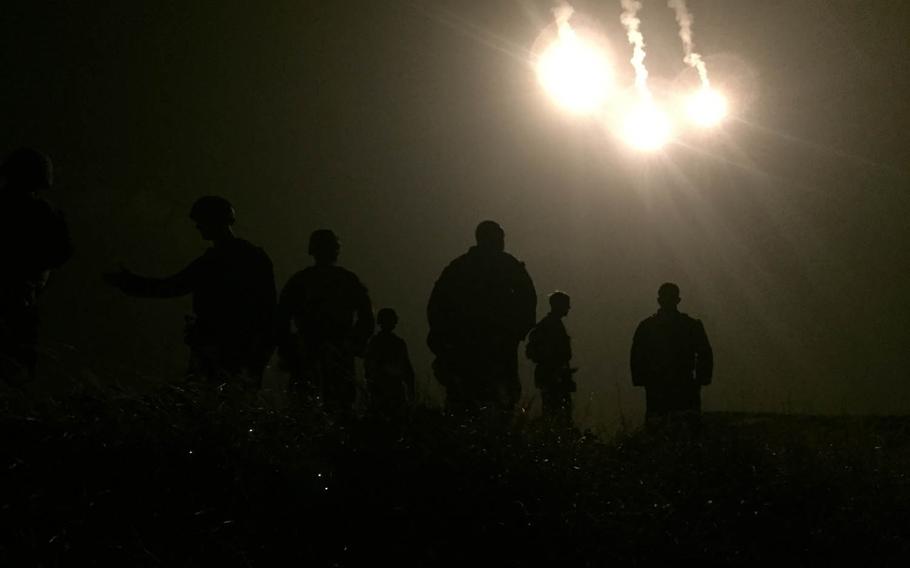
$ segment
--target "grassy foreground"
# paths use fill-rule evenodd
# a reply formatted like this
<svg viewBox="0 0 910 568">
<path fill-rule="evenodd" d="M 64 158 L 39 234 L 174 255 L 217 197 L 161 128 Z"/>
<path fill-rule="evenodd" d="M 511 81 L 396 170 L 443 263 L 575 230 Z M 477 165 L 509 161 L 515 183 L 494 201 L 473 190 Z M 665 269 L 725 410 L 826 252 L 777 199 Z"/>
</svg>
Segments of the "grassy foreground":
<svg viewBox="0 0 910 568">
<path fill-rule="evenodd" d="M 255 404 L 226 404 L 199 392 L 170 387 L 153 396 L 94 390 L 39 404 L 5 401 L 0 417 L 0 565 L 268 566 L 294 562 L 309 565 L 539 565 L 602 566 L 617 562 L 652 565 L 696 561 L 702 564 L 819 564 L 828 561 L 902 565 L 910 550 L 910 419 L 719 414 L 706 414 L 701 437 L 675 427 L 662 433 L 628 432 L 608 441 L 577 433 L 553 432 L 527 422 L 493 435 L 483 420 L 457 421 L 433 409 L 417 408 L 402 429 L 366 417 L 337 423 L 315 410 L 293 414 Z"/>
</svg>

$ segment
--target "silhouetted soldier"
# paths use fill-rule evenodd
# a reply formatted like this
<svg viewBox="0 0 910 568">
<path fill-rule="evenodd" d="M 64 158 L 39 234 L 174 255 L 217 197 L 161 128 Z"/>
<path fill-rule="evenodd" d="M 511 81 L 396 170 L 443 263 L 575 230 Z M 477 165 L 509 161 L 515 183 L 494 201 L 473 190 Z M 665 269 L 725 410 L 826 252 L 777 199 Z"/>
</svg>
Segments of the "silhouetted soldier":
<svg viewBox="0 0 910 568">
<path fill-rule="evenodd" d="M 262 374 L 274 348 L 273 336 L 276 294 L 272 262 L 263 249 L 235 236 L 231 227 L 235 220 L 234 209 L 226 199 L 214 195 L 198 198 L 191 208 L 190 215 L 203 239 L 211 241 L 213 246 L 177 274 L 164 278 L 149 278 L 136 275 L 126 269 L 105 275 L 107 281 L 133 297 L 169 298 L 192 294 L 194 316 L 186 318 L 185 340 L 191 352 L 187 378 L 219 384 L 229 383 L 244 389 L 257 388 L 261 385 Z"/>
<path fill-rule="evenodd" d="M 406 342 L 393 332 L 398 322 L 398 317 L 394 309 L 384 308 L 377 313 L 377 320 L 380 330 L 369 342 L 364 357 L 365 377 L 373 411 L 384 416 L 400 416 L 408 403 L 414 399 L 415 383 L 415 375 L 410 361 Z"/>
<path fill-rule="evenodd" d="M 664 283 L 659 287 L 658 298 L 660 308 L 657 313 L 641 322 L 636 330 L 631 350 L 631 371 L 634 385 L 646 387 L 647 419 L 663 417 L 676 412 L 701 412 L 700 387 L 711 383 L 713 369 L 713 353 L 701 321 L 678 311 L 677 307 L 680 301 L 678 286 L 672 283 Z"/>
<path fill-rule="evenodd" d="M 292 276 L 280 294 L 278 323 L 279 347 L 284 367 L 291 373 L 291 392 L 300 401 L 313 394 L 320 397 L 332 410 L 351 411 L 356 395 L 355 356 L 362 355 L 375 326 L 370 298 L 366 289 L 354 273 L 335 265 L 340 252 L 340 242 L 332 231 L 323 229 L 312 232 L 309 243 L 309 254 L 314 258 L 315 264 Z M 297 330 L 292 334 L 291 322 Z"/>
<path fill-rule="evenodd" d="M 463 410 L 491 406 L 505 410 L 511 410 L 520 397 L 521 389 L 518 373 L 517 348 L 536 320 L 536 293 L 531 279 L 522 263 L 504 251 L 504 231 L 494 221 L 484 221 L 478 225 L 475 234 L 477 244 L 448 265 L 435 283 L 427 308 L 430 330 L 427 341 L 436 358 L 433 365 L 436 377 L 446 389 L 446 405 L 451 410 Z"/>
<path fill-rule="evenodd" d="M 555 423 L 566 425 L 572 425 L 572 402 L 571 393 L 577 389 L 572 376 L 576 370 L 569 366 L 572 355 L 570 337 L 567 333 L 562 319 L 567 315 L 570 309 L 570 298 L 566 293 L 556 291 L 549 296 L 550 311 L 529 333 L 526 351 L 527 357 L 536 363 L 535 374 L 535 385 L 541 392 L 543 417 Z"/>
<path fill-rule="evenodd" d="M 0 168 L 0 253 L 2 260 L 0 271 L 0 378 L 16 383 L 34 378 L 36 372 L 38 328 L 37 299 L 47 283 L 50 272 L 65 263 L 73 252 L 64 216 L 36 193 L 48 189 L 53 185 L 52 163 L 48 157 L 33 149 L 24 148 L 11 152 Z"/>
</svg>

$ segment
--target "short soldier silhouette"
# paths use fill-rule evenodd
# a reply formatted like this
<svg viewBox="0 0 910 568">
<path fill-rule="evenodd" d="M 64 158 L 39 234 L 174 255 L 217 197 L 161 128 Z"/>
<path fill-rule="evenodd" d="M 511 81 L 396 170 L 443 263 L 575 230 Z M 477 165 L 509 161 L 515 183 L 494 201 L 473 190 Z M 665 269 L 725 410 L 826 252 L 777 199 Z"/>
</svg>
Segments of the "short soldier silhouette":
<svg viewBox="0 0 910 568">
<path fill-rule="evenodd" d="M 274 349 L 273 337 L 276 294 L 272 262 L 263 249 L 235 236 L 232 229 L 235 219 L 234 209 L 226 199 L 216 196 L 206 196 L 198 199 L 191 208 L 190 215 L 203 239 L 212 242 L 212 246 L 177 274 L 163 278 L 151 278 L 139 276 L 125 269 L 104 275 L 107 282 L 133 297 L 169 298 L 192 294 L 193 316 L 187 318 L 185 340 L 190 349 L 188 380 L 199 380 L 220 385 L 226 383 L 241 390 L 258 388 L 261 384 L 262 374 Z"/>
<path fill-rule="evenodd" d="M 414 399 L 415 383 L 415 375 L 410 361 L 406 342 L 393 332 L 399 320 L 396 312 L 390 308 L 382 308 L 377 315 L 377 321 L 380 331 L 369 341 L 364 358 L 365 379 L 370 396 L 372 409 L 375 413 L 386 416 L 400 416 L 408 403 Z"/>
<path fill-rule="evenodd" d="M 0 269 L 0 378 L 17 384 L 34 378 L 36 373 L 39 319 L 38 314 L 38 298 L 47 283 L 51 270 L 58 268 L 70 258 L 72 251 L 67 225 L 62 214 L 39 195 L 39 191 L 50 189 L 53 184 L 53 173 L 51 159 L 34 149 L 23 148 L 11 152 L 0 167 Z"/>
<path fill-rule="evenodd" d="M 571 341 L 562 320 L 570 311 L 570 298 L 567 294 L 557 291 L 549 296 L 550 311 L 529 333 L 526 351 L 527 357 L 536 363 L 535 374 L 535 385 L 541 392 L 543 417 L 549 421 L 566 425 L 572 425 L 572 402 L 571 393 L 575 392 L 576 386 L 572 376 L 576 370 L 570 367 L 570 361 L 572 357 Z"/>
<path fill-rule="evenodd" d="M 447 266 L 434 285 L 427 308 L 430 329 L 427 342 L 436 357 L 433 366 L 437 379 L 446 389 L 446 405 L 449 410 L 460 411 L 489 407 L 511 411 L 521 394 L 517 355 L 518 346 L 536 321 L 536 294 L 533 283 L 523 263 L 504 251 L 505 235 L 501 227 L 493 221 L 484 221 L 478 225 L 475 234 L 477 244 Z"/>
<path fill-rule="evenodd" d="M 631 352 L 631 369 L 633 384 L 646 388 L 647 419 L 661 418 L 673 413 L 699 413 L 701 409 L 700 388 L 711 383 L 713 368 L 713 353 L 704 328 L 701 321 L 678 311 L 677 307 L 680 301 L 679 287 L 672 283 L 663 283 L 658 290 L 659 311 L 640 323 L 635 332 Z"/>
<path fill-rule="evenodd" d="M 279 295 L 278 325 L 279 349 L 283 365 L 291 374 L 290 391 L 298 403 L 310 396 L 318 396 L 330 410 L 351 411 L 356 396 L 355 356 L 362 355 L 373 332 L 375 323 L 368 291 L 354 273 L 336 265 L 340 250 L 340 240 L 331 230 L 322 229 L 312 232 L 309 243 L 309 252 L 315 264 L 293 275 Z"/>
</svg>

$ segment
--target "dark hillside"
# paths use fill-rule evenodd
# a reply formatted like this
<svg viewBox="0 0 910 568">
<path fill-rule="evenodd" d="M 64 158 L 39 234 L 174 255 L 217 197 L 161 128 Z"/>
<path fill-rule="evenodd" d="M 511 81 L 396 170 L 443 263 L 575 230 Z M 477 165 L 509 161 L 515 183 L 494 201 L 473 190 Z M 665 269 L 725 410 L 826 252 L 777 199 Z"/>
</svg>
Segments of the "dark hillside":
<svg viewBox="0 0 910 568">
<path fill-rule="evenodd" d="M 255 405 L 228 405 L 187 390 L 173 389 L 142 398 L 121 392 L 87 392 L 37 406 L 7 401 L 0 423 L 0 531 L 0 565 L 276 565 L 283 559 L 309 560 L 311 565 L 358 565 L 388 560 L 419 565 L 460 564 L 536 565 L 548 563 L 601 566 L 611 560 L 650 563 L 670 562 L 819 564 L 828 560 L 897 564 L 910 550 L 906 536 L 910 514 L 910 419 L 720 414 L 707 415 L 700 439 L 677 427 L 670 434 L 625 433 L 608 442 L 589 435 L 559 435 L 528 424 L 493 437 L 480 421 L 459 424 L 431 409 L 417 409 L 403 432 L 363 418 L 340 425 L 315 412 L 296 416 Z"/>
</svg>

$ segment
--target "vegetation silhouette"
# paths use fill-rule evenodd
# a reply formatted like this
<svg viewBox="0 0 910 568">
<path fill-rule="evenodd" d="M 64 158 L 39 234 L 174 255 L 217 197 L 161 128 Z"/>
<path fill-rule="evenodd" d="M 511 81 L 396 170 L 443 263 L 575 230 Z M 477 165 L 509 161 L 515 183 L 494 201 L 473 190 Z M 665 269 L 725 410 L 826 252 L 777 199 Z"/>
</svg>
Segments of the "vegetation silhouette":
<svg viewBox="0 0 910 568">
<path fill-rule="evenodd" d="M 317 406 L 287 411 L 255 405 L 227 405 L 191 384 L 141 396 L 115 390 L 75 392 L 70 396 L 12 407 L 8 398 L 0 402 L 0 565 L 192 565 L 263 566 L 305 561 L 313 565 L 354 565 L 392 561 L 396 565 L 464 565 L 469 562 L 515 566 L 590 565 L 619 562 L 649 565 L 692 560 L 710 564 L 857 562 L 864 564 L 898 564 L 910 551 L 906 530 L 910 508 L 910 491 L 905 474 L 910 463 L 910 421 L 906 418 L 817 417 L 705 414 L 703 437 L 683 439 L 643 430 L 624 433 L 607 442 L 589 434 L 557 438 L 535 427 L 492 434 L 475 420 L 461 420 L 427 407 L 417 407 L 404 429 L 389 436 L 369 418 L 353 419 L 342 429 Z"/>
<path fill-rule="evenodd" d="M 187 374 L 188 380 L 199 380 L 215 385 L 226 385 L 240 392 L 253 390 L 261 387 L 262 373 L 274 350 L 273 338 L 276 296 L 272 262 L 263 249 L 235 236 L 231 227 L 235 221 L 235 210 L 226 199 L 216 196 L 206 196 L 198 199 L 191 208 L 190 215 L 203 239 L 212 242 L 212 246 L 178 273 L 164 278 L 141 277 L 124 268 L 104 275 L 105 281 L 133 297 L 170 298 L 192 294 L 193 316 L 187 317 L 184 332 L 185 341 L 191 350 Z"/>
<path fill-rule="evenodd" d="M 16 385 L 35 378 L 38 360 L 37 351 L 39 328 L 38 299 L 47 284 L 52 270 L 61 267 L 72 255 L 73 249 L 64 215 L 37 193 L 53 187 L 53 167 L 49 157 L 32 148 L 20 148 L 10 153 L 0 166 L 0 275 L 0 379 Z"/>
</svg>

